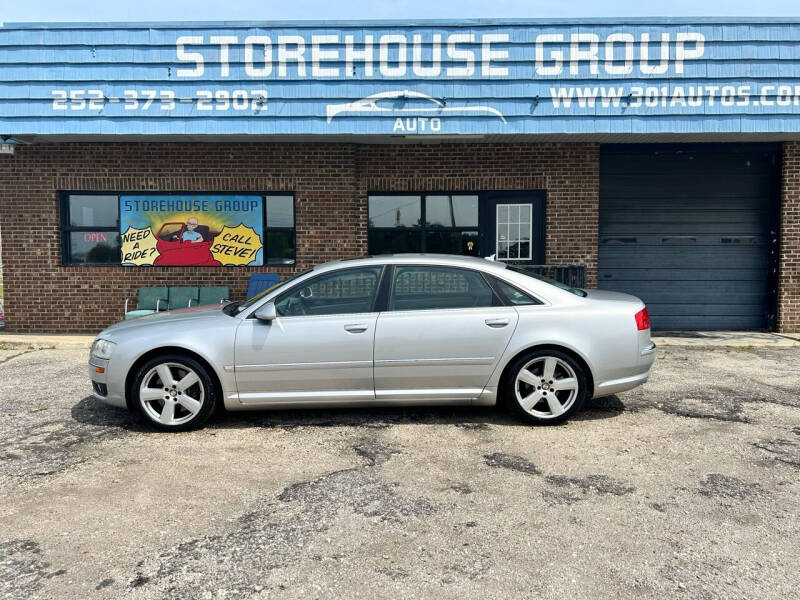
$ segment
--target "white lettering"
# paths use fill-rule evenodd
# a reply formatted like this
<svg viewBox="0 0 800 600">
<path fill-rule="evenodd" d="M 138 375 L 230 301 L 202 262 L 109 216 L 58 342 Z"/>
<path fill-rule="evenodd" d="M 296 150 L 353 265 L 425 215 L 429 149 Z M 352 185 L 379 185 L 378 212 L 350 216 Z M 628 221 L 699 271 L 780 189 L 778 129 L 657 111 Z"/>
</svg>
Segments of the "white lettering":
<svg viewBox="0 0 800 600">
<path fill-rule="evenodd" d="M 244 40 L 245 46 L 244 50 L 245 64 L 245 72 L 247 76 L 254 77 L 265 77 L 269 76 L 272 70 L 272 46 L 271 39 L 267 36 L 249 36 Z M 261 46 L 263 51 L 263 67 L 256 68 L 254 65 L 254 48 L 255 44 Z"/>
<path fill-rule="evenodd" d="M 339 40 L 339 35 L 312 35 L 311 39 L 312 41 L 312 77 L 339 77 L 339 67 L 328 67 L 324 68 L 320 66 L 320 61 L 325 60 L 339 60 L 339 50 L 321 50 L 322 45 L 338 44 Z"/>
<path fill-rule="evenodd" d="M 398 77 L 406 75 L 407 49 L 407 41 L 405 35 L 393 34 L 386 34 L 381 37 L 379 43 L 379 58 L 380 64 L 379 68 L 382 75 L 389 77 Z M 397 44 L 397 51 L 396 66 L 390 66 L 389 61 L 389 47 L 393 44 Z"/>
<path fill-rule="evenodd" d="M 373 76 L 373 35 L 364 35 L 364 49 L 359 51 L 354 49 L 354 36 L 348 34 L 345 38 L 345 46 L 346 76 L 352 77 L 356 76 L 354 61 L 359 60 L 364 62 L 364 76 L 369 77 Z"/>
<path fill-rule="evenodd" d="M 667 72 L 669 60 L 669 43 L 670 37 L 669 33 L 662 33 L 661 37 L 660 58 L 659 65 L 649 65 L 649 47 L 650 37 L 648 33 L 642 33 L 641 37 L 640 48 L 641 57 L 640 62 L 640 68 L 643 73 L 652 75 L 659 74 L 663 74 Z"/>
<path fill-rule="evenodd" d="M 635 40 L 633 35 L 628 33 L 613 33 L 606 38 L 605 47 L 605 69 L 608 74 L 615 75 L 625 75 L 629 74 L 633 71 L 634 55 L 634 48 Z M 622 65 L 615 65 L 614 46 L 617 43 L 624 44 L 624 61 Z"/>
<path fill-rule="evenodd" d="M 579 72 L 579 61 L 584 60 L 589 61 L 590 71 L 591 74 L 598 74 L 598 52 L 599 36 L 592 33 L 576 33 L 571 34 L 570 55 L 570 75 L 577 75 Z M 585 50 L 580 49 L 580 43 L 589 43 L 589 48 Z"/>
<path fill-rule="evenodd" d="M 278 36 L 278 64 L 279 62 L 278 72 L 279 76 L 283 77 L 287 76 L 287 63 L 290 59 L 297 62 L 297 75 L 303 77 L 306 75 L 305 56 L 304 58 L 305 48 L 305 44 L 304 39 L 300 36 L 292 35 Z M 296 47 L 291 50 L 286 47 L 291 44 Z"/>
<path fill-rule="evenodd" d="M 229 45 L 238 43 L 238 37 L 234 36 L 212 36 L 209 41 L 213 44 L 218 44 L 220 47 L 220 54 L 221 76 L 224 77 L 229 77 Z"/>
<path fill-rule="evenodd" d="M 454 67 L 452 66 L 448 67 L 446 71 L 448 77 L 471 77 L 475 72 L 475 59 L 474 52 L 470 50 L 457 48 L 456 44 L 463 43 L 475 43 L 475 34 L 453 34 L 448 37 L 447 48 L 447 56 L 454 61 L 464 61 L 465 66 Z"/>
<path fill-rule="evenodd" d="M 422 77 L 432 77 L 439 76 L 441 72 L 441 48 L 442 38 L 441 34 L 434 34 L 432 44 L 432 55 L 431 66 L 427 67 L 422 66 L 422 50 L 423 46 L 422 37 L 419 33 L 413 36 L 413 45 L 412 49 L 413 61 L 413 71 L 415 75 Z"/>
<path fill-rule="evenodd" d="M 508 50 L 491 50 L 491 44 L 496 43 L 509 42 L 509 34 L 486 34 L 482 36 L 482 51 L 481 55 L 482 61 L 481 75 L 485 77 L 503 77 L 508 75 L 508 67 L 491 67 L 491 60 L 496 59 L 507 59 L 509 55 Z"/>
<path fill-rule="evenodd" d="M 676 47 L 675 70 L 676 74 L 684 74 L 684 61 L 700 58 L 703 55 L 705 38 L 703 34 L 695 32 L 678 32 L 676 38 Z M 688 41 L 694 44 L 694 48 L 690 50 L 686 49 L 685 45 Z"/>
<path fill-rule="evenodd" d="M 177 77 L 199 77 L 203 75 L 204 71 L 204 58 L 201 52 L 186 52 L 185 45 L 203 45 L 203 36 L 181 36 L 177 38 L 176 45 L 177 57 L 180 62 L 193 62 L 196 66 L 191 69 L 177 69 Z"/>
<path fill-rule="evenodd" d="M 545 66 L 545 49 L 544 45 L 548 43 L 563 43 L 564 39 L 563 34 L 542 34 L 536 37 L 535 48 L 535 74 L 547 76 L 560 75 L 563 69 L 564 53 L 560 50 L 551 50 L 547 59 L 553 61 L 553 66 Z"/>
</svg>

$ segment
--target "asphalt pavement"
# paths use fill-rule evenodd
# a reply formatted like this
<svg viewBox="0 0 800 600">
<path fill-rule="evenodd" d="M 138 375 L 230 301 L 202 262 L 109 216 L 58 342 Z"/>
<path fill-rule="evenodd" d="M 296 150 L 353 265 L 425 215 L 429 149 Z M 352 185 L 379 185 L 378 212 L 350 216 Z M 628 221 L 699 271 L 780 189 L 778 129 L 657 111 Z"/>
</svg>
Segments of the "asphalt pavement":
<svg viewBox="0 0 800 600">
<path fill-rule="evenodd" d="M 371 409 L 220 414 L 203 430 L 178 434 L 154 433 L 124 411 L 101 405 L 89 396 L 85 349 L 0 349 L 0 597 L 17 598 L 559 598 L 797 598 L 800 578 L 800 347 L 706 347 L 671 345 L 660 350 L 650 383 L 634 391 L 593 401 L 578 417 L 561 426 L 528 426 L 501 410 L 481 408 Z"/>
</svg>

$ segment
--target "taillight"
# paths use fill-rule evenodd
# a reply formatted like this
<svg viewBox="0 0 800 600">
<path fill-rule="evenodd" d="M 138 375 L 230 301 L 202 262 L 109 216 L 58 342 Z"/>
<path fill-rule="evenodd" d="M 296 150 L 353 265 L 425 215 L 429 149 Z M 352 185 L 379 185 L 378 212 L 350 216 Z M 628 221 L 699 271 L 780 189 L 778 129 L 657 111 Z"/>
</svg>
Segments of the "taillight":
<svg viewBox="0 0 800 600">
<path fill-rule="evenodd" d="M 635 314 L 635 318 L 638 330 L 644 330 L 649 329 L 651 325 L 648 311 L 646 307 Z"/>
</svg>

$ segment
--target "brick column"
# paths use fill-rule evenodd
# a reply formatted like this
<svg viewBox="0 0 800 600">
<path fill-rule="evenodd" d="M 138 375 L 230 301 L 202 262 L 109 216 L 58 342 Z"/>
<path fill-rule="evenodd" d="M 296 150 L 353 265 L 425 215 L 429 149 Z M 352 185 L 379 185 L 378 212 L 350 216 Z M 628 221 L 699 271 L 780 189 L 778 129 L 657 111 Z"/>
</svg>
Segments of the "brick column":
<svg viewBox="0 0 800 600">
<path fill-rule="evenodd" d="M 778 331 L 783 333 L 800 332 L 800 142 L 786 142 L 783 147 L 783 161 L 781 207 L 780 256 L 778 291 Z"/>
</svg>

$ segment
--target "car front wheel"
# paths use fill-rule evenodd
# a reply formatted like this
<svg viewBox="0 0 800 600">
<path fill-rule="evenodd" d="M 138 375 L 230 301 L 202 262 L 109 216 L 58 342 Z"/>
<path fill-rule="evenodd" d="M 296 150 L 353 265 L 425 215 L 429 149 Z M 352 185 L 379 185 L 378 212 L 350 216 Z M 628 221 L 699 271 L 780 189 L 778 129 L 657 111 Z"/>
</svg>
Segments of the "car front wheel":
<svg viewBox="0 0 800 600">
<path fill-rule="evenodd" d="M 554 349 L 541 349 L 520 357 L 510 368 L 505 391 L 509 403 L 520 416 L 529 421 L 537 423 L 556 423 L 566 420 L 580 408 L 589 392 L 586 374 L 583 368 L 571 356 Z"/>
<path fill-rule="evenodd" d="M 138 369 L 132 389 L 134 402 L 140 414 L 150 423 L 157 428 L 168 431 L 181 431 L 195 428 L 203 424 L 213 412 L 216 401 L 216 392 L 215 387 L 206 369 L 197 361 L 189 357 L 177 355 L 155 357 L 148 361 Z"/>
</svg>

